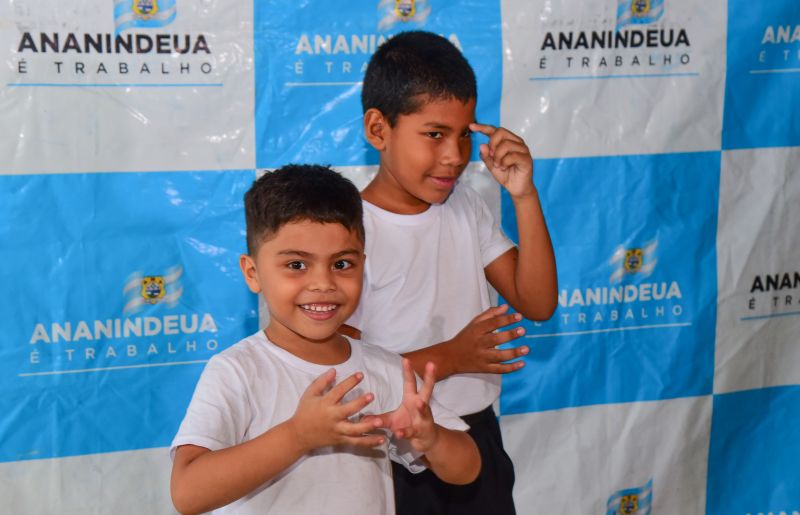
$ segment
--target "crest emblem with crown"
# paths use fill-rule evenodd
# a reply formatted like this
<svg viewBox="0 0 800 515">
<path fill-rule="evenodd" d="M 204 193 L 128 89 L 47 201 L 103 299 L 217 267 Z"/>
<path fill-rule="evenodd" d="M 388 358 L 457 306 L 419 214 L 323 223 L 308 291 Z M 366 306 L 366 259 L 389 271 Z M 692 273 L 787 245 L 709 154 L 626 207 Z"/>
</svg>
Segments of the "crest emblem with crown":
<svg viewBox="0 0 800 515">
<path fill-rule="evenodd" d="M 133 0 L 132 7 L 133 12 L 141 19 L 149 19 L 159 12 L 158 0 Z"/>
</svg>

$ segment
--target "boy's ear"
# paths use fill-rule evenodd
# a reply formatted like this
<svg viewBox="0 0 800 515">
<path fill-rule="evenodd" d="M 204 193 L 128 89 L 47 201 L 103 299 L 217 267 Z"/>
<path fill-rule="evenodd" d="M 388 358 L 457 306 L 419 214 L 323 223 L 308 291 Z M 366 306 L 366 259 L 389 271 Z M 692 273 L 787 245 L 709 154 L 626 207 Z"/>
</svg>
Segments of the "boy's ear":
<svg viewBox="0 0 800 515">
<path fill-rule="evenodd" d="M 261 289 L 260 283 L 257 272 L 254 259 L 250 256 L 243 253 L 240 257 L 239 264 L 245 280 L 250 290 L 254 293 L 259 293 Z"/>
<path fill-rule="evenodd" d="M 376 150 L 381 151 L 385 149 L 386 145 L 386 136 L 390 128 L 388 122 L 382 113 L 377 108 L 369 108 L 364 115 L 364 130 L 366 139 Z"/>
</svg>

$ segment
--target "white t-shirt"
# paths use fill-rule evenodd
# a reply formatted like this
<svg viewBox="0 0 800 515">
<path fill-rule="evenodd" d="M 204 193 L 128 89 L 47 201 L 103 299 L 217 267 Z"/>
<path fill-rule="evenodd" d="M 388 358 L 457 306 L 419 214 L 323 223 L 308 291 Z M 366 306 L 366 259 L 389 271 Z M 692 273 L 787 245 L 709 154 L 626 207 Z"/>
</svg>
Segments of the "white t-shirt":
<svg viewBox="0 0 800 515">
<path fill-rule="evenodd" d="M 483 268 L 514 246 L 497 224 L 484 200 L 471 188 L 459 183 L 446 201 L 416 215 L 398 215 L 364 201 L 364 220 L 366 235 L 365 283 L 359 307 L 347 323 L 361 331 L 364 340 L 397 353 L 403 353 L 426 347 L 452 338 L 476 316 L 490 306 L 489 286 Z M 459 374 L 436 383 L 436 398 L 443 405 L 461 416 L 483 410 L 496 400 L 500 391 L 500 376 L 491 374 Z"/>
<path fill-rule="evenodd" d="M 251 440 L 294 415 L 300 397 L 312 381 L 331 368 L 336 368 L 336 383 L 359 371 L 365 375 L 363 381 L 343 399 L 343 403 L 366 392 L 372 392 L 376 397 L 361 414 L 378 414 L 398 408 L 402 398 L 402 364 L 399 356 L 366 343 L 351 342 L 351 355 L 347 361 L 334 367 L 309 363 L 273 344 L 260 331 L 215 356 L 207 364 L 198 383 L 184 419 L 172 443 L 171 456 L 178 446 L 188 444 L 219 450 Z M 282 473 L 246 496 L 214 512 L 244 514 L 394 514 L 394 498 L 389 457 L 417 473 L 425 468 L 406 440 L 392 441 L 382 448 L 364 449 L 348 446 L 338 446 L 319 449 L 303 457 Z M 465 430 L 469 427 L 459 418 L 432 400 L 431 406 L 436 422 L 451 429 Z"/>
</svg>

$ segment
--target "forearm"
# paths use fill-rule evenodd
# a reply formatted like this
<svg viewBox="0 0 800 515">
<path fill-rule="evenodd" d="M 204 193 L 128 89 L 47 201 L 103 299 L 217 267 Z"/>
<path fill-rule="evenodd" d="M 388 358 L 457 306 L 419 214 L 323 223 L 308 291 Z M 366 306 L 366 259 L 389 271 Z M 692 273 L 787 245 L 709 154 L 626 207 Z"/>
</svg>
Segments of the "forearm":
<svg viewBox="0 0 800 515">
<path fill-rule="evenodd" d="M 425 453 L 425 457 L 432 472 L 440 479 L 445 482 L 455 484 L 467 484 L 473 482 L 479 474 L 481 466 L 481 458 L 475 442 L 466 432 L 451 430 L 438 426 L 439 435 L 435 445 Z"/>
<path fill-rule="evenodd" d="M 187 460 L 179 460 L 180 455 L 176 455 L 171 484 L 171 493 L 176 509 L 182 513 L 202 513 L 228 504 L 246 495 L 288 468 L 307 452 L 300 444 L 288 421 L 274 427 L 258 437 L 245 443 L 217 451 L 206 451 Z"/>
<path fill-rule="evenodd" d="M 424 374 L 426 363 L 433 362 L 436 366 L 436 372 L 435 379 L 438 381 L 460 372 L 453 367 L 452 353 L 453 349 L 450 341 L 445 341 L 431 346 L 401 354 L 405 358 L 409 359 L 415 372 L 421 376 Z M 361 331 L 348 325 L 342 325 L 338 332 L 355 339 L 361 339 Z"/>
<path fill-rule="evenodd" d="M 557 280 L 555 260 L 551 242 L 537 192 L 535 188 L 531 194 L 513 199 L 518 228 L 519 244 L 514 276 L 515 300 L 512 305 L 527 318 L 535 320 L 548 319 L 555 310 L 557 303 Z"/>
<path fill-rule="evenodd" d="M 445 341 L 424 348 L 401 354 L 404 357 L 410 360 L 413 370 L 421 377 L 424 373 L 427 362 L 433 362 L 435 366 L 435 380 L 439 381 L 459 372 L 453 368 L 454 361 L 452 358 L 450 341 Z"/>
</svg>

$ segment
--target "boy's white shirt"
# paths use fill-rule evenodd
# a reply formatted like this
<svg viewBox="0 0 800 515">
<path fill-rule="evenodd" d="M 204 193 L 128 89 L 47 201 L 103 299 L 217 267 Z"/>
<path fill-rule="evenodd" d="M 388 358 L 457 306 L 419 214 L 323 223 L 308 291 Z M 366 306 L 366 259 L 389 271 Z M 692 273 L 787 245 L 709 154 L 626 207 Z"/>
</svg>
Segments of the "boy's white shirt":
<svg viewBox="0 0 800 515">
<path fill-rule="evenodd" d="M 198 383 L 184 419 L 171 447 L 172 456 L 177 446 L 188 444 L 219 450 L 248 441 L 294 415 L 300 397 L 312 381 L 332 367 L 337 371 L 337 383 L 358 371 L 364 373 L 364 380 L 344 398 L 343 403 L 366 392 L 373 392 L 376 399 L 363 410 L 362 414 L 377 414 L 398 408 L 402 399 L 403 386 L 401 357 L 364 342 L 351 342 L 351 356 L 345 363 L 331 367 L 307 362 L 273 344 L 260 331 L 211 358 Z M 319 449 L 303 457 L 278 476 L 255 491 L 213 513 L 259 514 L 268 513 L 341 513 L 370 515 L 394 513 L 394 499 L 389 456 L 413 472 L 425 470 L 418 453 L 412 450 L 406 440 L 390 441 L 381 448 L 330 447 Z M 436 422 L 451 429 L 465 430 L 469 427 L 459 418 L 432 399 L 430 404 Z"/>
<path fill-rule="evenodd" d="M 469 187 L 459 182 L 445 203 L 432 206 L 422 214 L 401 216 L 364 201 L 364 220 L 366 235 L 366 259 L 364 287 L 359 307 L 347 323 L 361 331 L 363 340 L 398 353 L 409 352 L 448 340 L 457 334 L 477 315 L 491 306 L 490 288 L 483 268 L 514 246 L 501 230 L 483 199 Z M 435 389 L 436 398 L 445 407 L 460 415 L 475 413 L 494 403 L 499 396 L 501 379 L 498 374 L 457 374 L 438 382 Z"/>
</svg>

